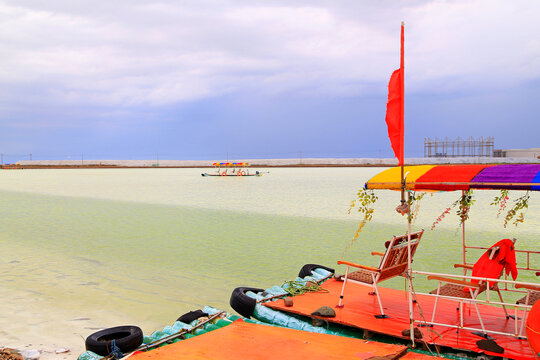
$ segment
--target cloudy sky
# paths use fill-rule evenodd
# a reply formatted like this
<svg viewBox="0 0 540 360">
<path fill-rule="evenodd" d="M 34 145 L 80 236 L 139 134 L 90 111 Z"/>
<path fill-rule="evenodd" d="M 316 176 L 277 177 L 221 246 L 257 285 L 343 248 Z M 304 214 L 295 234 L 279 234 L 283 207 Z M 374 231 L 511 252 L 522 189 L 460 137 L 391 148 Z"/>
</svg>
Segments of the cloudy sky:
<svg viewBox="0 0 540 360">
<path fill-rule="evenodd" d="M 443 1 L 335 0 L 239 1 L 227 0 L 159 1 L 141 0 L 0 0 L 0 151 L 7 161 L 34 159 L 114 159 L 160 158 L 165 159 L 205 159 L 212 160 L 254 158 L 324 157 L 393 157 L 384 123 L 388 80 L 393 70 L 399 67 L 399 23 L 405 20 L 406 112 L 406 157 L 422 157 L 424 138 L 495 137 L 495 148 L 520 148 L 539 147 L 540 117 L 540 2 L 535 0 L 467 0 Z"/>
</svg>

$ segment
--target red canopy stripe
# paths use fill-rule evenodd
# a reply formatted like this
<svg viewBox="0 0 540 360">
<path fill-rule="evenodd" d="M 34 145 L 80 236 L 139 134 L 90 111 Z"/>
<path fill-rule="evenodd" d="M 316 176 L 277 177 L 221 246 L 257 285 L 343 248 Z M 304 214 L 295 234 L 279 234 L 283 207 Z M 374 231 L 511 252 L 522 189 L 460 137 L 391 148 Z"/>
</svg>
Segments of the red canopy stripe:
<svg viewBox="0 0 540 360">
<path fill-rule="evenodd" d="M 417 179 L 414 188 L 417 190 L 439 190 L 443 191 L 460 190 L 467 190 L 470 188 L 470 184 L 455 185 L 451 185 L 447 183 L 469 183 L 480 171 L 491 165 L 446 165 L 442 166 L 437 166 L 431 169 Z M 433 184 L 433 183 L 443 181 L 448 184 L 443 183 L 439 184 Z M 432 184 L 421 184 L 423 183 L 430 183 Z"/>
</svg>

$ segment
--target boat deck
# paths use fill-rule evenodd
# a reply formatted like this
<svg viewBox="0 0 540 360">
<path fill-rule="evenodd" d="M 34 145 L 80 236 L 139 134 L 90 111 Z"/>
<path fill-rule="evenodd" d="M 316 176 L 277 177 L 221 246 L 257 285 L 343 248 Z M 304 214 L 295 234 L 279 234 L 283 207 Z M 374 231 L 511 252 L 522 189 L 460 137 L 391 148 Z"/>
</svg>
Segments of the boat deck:
<svg viewBox="0 0 540 360">
<path fill-rule="evenodd" d="M 266 325 L 247 323 L 241 320 L 237 320 L 229 325 L 207 333 L 187 339 L 147 352 L 138 352 L 131 356 L 131 360 L 151 360 L 155 359 L 164 360 L 191 359 L 265 359 L 269 360 L 282 359 L 308 359 L 312 360 L 341 359 L 378 359 L 393 360 L 401 357 L 409 360 L 418 359 L 427 360 L 435 358 L 413 353 L 406 354 L 407 346 L 380 343 L 333 335 L 313 333 L 297 330 Z"/>
<path fill-rule="evenodd" d="M 367 294 L 372 291 L 372 287 L 352 282 L 348 283 L 344 295 L 344 307 L 337 308 L 343 282 L 331 278 L 321 286 L 330 292 L 308 293 L 293 297 L 293 307 L 286 307 L 282 299 L 263 304 L 273 309 L 311 317 L 310 314 L 322 306 L 328 306 L 334 308 L 337 317 L 323 319 L 331 322 L 390 336 L 404 339 L 402 331 L 409 328 L 408 292 L 399 290 L 378 287 L 384 309 L 389 318 L 378 319 L 373 316 L 380 313 L 376 296 Z M 469 331 L 462 329 L 458 331 L 454 328 L 436 326 L 432 328 L 426 327 L 417 328 L 422 332 L 424 342 L 428 344 L 469 351 L 519 360 L 534 359 L 534 354 L 527 341 L 511 336 L 489 334 L 504 349 L 504 353 L 500 354 L 482 350 L 475 343 L 483 338 Z M 480 311 L 486 329 L 514 333 L 515 324 L 513 319 L 506 319 L 503 309 L 494 306 L 479 304 Z M 456 309 L 457 302 L 451 300 L 439 299 L 435 322 L 459 325 L 459 313 Z M 431 320 L 435 297 L 417 294 L 417 302 L 414 306 L 415 319 L 422 319 Z M 480 327 L 476 312 L 473 306 L 464 304 L 464 326 Z"/>
</svg>

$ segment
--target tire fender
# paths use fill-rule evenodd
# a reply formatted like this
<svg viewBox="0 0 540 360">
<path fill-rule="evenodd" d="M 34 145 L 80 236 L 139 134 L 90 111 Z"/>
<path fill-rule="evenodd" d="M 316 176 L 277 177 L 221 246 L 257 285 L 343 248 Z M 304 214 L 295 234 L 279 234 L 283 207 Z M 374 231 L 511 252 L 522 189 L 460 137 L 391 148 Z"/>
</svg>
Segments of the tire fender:
<svg viewBox="0 0 540 360">
<path fill-rule="evenodd" d="M 190 324 L 193 321 L 198 319 L 202 317 L 206 317 L 210 314 L 208 314 L 199 309 L 197 310 L 191 311 L 179 317 L 176 321 L 178 321 L 182 322 L 186 324 Z"/>
<path fill-rule="evenodd" d="M 249 297 L 246 293 L 247 291 L 251 291 L 255 293 L 263 292 L 264 289 L 245 287 L 239 287 L 234 289 L 231 295 L 230 302 L 231 307 L 238 313 L 243 316 L 249 318 L 252 316 L 257 302 L 254 298 Z"/>
<path fill-rule="evenodd" d="M 335 270 L 331 268 L 325 266 L 314 264 L 305 264 L 301 269 L 298 275 L 298 277 L 303 278 L 307 276 L 311 276 L 312 274 L 312 270 L 314 270 L 318 268 L 321 268 L 326 270 L 334 274 Z"/>
<path fill-rule="evenodd" d="M 87 337 L 85 343 L 87 350 L 102 356 L 107 356 L 110 352 L 110 344 L 113 339 L 117 347 L 124 353 L 125 353 L 135 350 L 138 346 L 142 344 L 143 338 L 143 332 L 138 326 L 118 326 L 117 327 L 109 328 L 96 332 Z"/>
</svg>

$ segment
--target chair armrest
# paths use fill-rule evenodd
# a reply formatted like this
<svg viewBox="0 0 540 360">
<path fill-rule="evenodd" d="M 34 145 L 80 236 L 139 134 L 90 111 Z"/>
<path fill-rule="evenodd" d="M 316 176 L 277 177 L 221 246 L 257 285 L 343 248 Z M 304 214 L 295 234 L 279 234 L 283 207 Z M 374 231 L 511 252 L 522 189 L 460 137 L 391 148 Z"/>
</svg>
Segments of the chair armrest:
<svg viewBox="0 0 540 360">
<path fill-rule="evenodd" d="M 383 256 L 386 254 L 379 252 L 372 252 L 371 255 L 376 255 Z"/>
<path fill-rule="evenodd" d="M 481 286 L 478 284 L 467 281 L 459 280 L 451 278 L 442 277 L 440 276 L 430 275 L 429 277 L 428 275 L 428 280 L 436 280 L 440 281 L 454 284 L 466 287 L 471 287 L 478 288 Z"/>
<path fill-rule="evenodd" d="M 372 267 L 354 263 L 342 260 L 341 260 L 337 262 L 338 265 L 342 265 L 341 264 L 350 266 L 367 270 L 377 272 L 381 271 L 380 270 L 379 268 Z"/>
<path fill-rule="evenodd" d="M 454 264 L 454 268 L 463 268 L 471 270 L 473 269 L 473 265 L 465 264 Z"/>
<path fill-rule="evenodd" d="M 539 291 L 540 291 L 540 285 L 536 286 L 530 285 L 521 284 L 517 284 L 514 286 L 518 289 L 522 288 L 530 290 Z"/>
<path fill-rule="evenodd" d="M 540 271 L 538 272 L 536 272 L 536 276 L 540 276 Z"/>
</svg>

